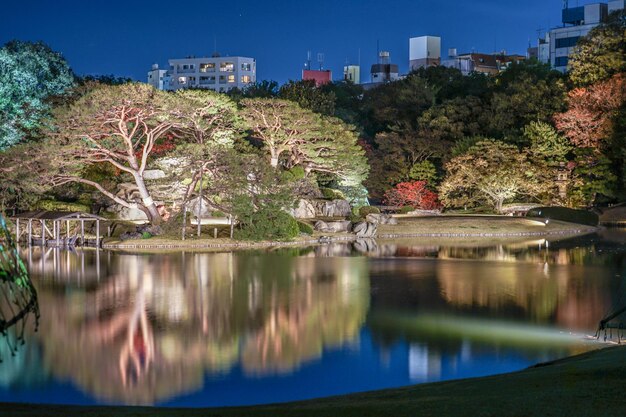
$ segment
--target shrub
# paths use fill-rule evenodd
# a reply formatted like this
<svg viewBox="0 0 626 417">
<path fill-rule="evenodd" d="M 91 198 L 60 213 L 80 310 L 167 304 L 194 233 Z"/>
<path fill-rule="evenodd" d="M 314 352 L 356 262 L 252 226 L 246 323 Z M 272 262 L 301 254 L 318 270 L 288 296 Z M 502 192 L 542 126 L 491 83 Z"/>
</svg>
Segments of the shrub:
<svg viewBox="0 0 626 417">
<path fill-rule="evenodd" d="M 368 206 L 363 206 L 359 208 L 358 213 L 360 217 L 364 218 L 369 214 L 380 214 L 380 210 L 376 207 Z"/>
<path fill-rule="evenodd" d="M 298 225 L 300 233 L 311 235 L 314 233 L 314 230 L 312 226 L 307 223 L 299 221 L 298 220 Z"/>
<path fill-rule="evenodd" d="M 143 232 L 141 238 L 144 239 L 148 239 L 152 238 L 153 235 L 151 233 L 147 232 Z"/>
<path fill-rule="evenodd" d="M 599 218 L 597 214 L 589 211 L 572 209 L 564 207 L 538 207 L 528 211 L 526 217 L 535 217 L 562 221 L 579 224 L 593 226 L 598 226 L 599 222 Z"/>
<path fill-rule="evenodd" d="M 236 231 L 235 238 L 242 240 L 290 240 L 299 235 L 300 229 L 297 220 L 290 215 L 280 210 L 270 210 L 264 208 L 252 214 L 248 220 L 241 229 Z"/>
<path fill-rule="evenodd" d="M 37 209 L 52 211 L 74 211 L 90 213 L 90 208 L 88 205 L 77 203 L 65 202 L 53 200 L 40 200 L 36 205 Z"/>
<path fill-rule="evenodd" d="M 397 184 L 395 187 L 385 192 L 384 199 L 385 203 L 392 206 L 401 206 L 410 205 L 416 208 L 429 210 L 438 208 L 439 206 L 438 198 L 437 194 L 429 190 L 425 181 L 416 181 L 412 182 L 405 182 Z"/>
<path fill-rule="evenodd" d="M 212 217 L 221 218 L 227 217 L 225 213 L 221 211 L 213 211 L 211 214 Z"/>
<path fill-rule="evenodd" d="M 305 173 L 304 169 L 300 166 L 295 166 L 289 170 L 285 171 L 282 173 L 282 177 L 287 181 L 291 182 L 292 181 L 297 181 L 305 178 Z"/>
<path fill-rule="evenodd" d="M 335 189 L 327 188 L 321 188 L 320 190 L 324 199 L 334 200 L 339 199 L 345 199 L 345 198 L 344 194 L 340 191 Z"/>
<path fill-rule="evenodd" d="M 415 210 L 416 209 L 412 206 L 404 206 L 400 208 L 399 213 L 402 214 L 406 214 L 410 212 Z"/>
</svg>

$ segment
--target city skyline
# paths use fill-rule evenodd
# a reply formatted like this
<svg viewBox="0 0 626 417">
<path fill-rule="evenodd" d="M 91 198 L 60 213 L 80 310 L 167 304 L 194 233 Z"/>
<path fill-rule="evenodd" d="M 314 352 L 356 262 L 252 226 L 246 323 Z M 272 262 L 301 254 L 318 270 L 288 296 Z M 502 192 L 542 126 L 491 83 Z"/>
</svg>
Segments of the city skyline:
<svg viewBox="0 0 626 417">
<path fill-rule="evenodd" d="M 342 77 L 342 67 L 347 63 L 362 65 L 362 81 L 368 81 L 369 66 L 377 61 L 377 48 L 391 52 L 391 61 L 399 65 L 401 74 L 408 72 L 408 43 L 410 37 L 425 35 L 441 36 L 442 40 L 442 56 L 447 56 L 448 48 L 455 48 L 461 53 L 474 51 L 488 53 L 505 50 L 509 53 L 524 54 L 529 44 L 535 45 L 539 28 L 545 30 L 560 24 L 562 1 L 554 0 L 546 3 L 538 0 L 508 4 L 492 0 L 474 2 L 396 1 L 384 7 L 370 0 L 358 2 L 319 0 L 312 10 L 305 10 L 298 4 L 282 1 L 256 3 L 244 0 L 234 8 L 191 1 L 184 10 L 175 10 L 167 4 L 143 2 L 123 3 L 117 0 L 107 3 L 107 7 L 67 0 L 60 6 L 41 1 L 20 5 L 15 2 L 6 4 L 0 22 L 0 43 L 15 39 L 34 41 L 41 40 L 63 54 L 78 75 L 99 75 L 114 74 L 145 82 L 147 72 L 155 62 L 165 69 L 169 59 L 190 56 L 211 56 L 215 51 L 224 56 L 247 56 L 255 58 L 258 64 L 257 79 L 284 82 L 290 79 L 299 79 L 309 50 L 313 57 L 312 69 L 318 68 L 317 53 L 324 53 L 324 68 L 332 70 L 334 80 Z M 24 25 L 22 17 L 30 19 L 31 25 Z"/>
</svg>

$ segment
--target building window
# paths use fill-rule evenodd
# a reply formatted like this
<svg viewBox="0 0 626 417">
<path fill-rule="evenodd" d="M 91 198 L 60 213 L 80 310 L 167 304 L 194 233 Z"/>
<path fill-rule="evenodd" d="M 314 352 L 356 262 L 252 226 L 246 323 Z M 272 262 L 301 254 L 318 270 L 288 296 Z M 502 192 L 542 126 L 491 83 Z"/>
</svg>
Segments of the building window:
<svg viewBox="0 0 626 417">
<path fill-rule="evenodd" d="M 556 57 L 555 60 L 555 67 L 565 67 L 568 65 L 569 57 L 565 56 L 566 57 Z"/>
<path fill-rule="evenodd" d="M 555 47 L 558 48 L 565 48 L 574 47 L 577 43 L 580 38 L 579 36 L 575 36 L 573 37 L 564 38 L 556 39 L 555 42 Z"/>
<path fill-rule="evenodd" d="M 251 63 L 242 63 L 241 66 L 241 70 L 244 71 L 251 71 L 252 69 Z"/>
<path fill-rule="evenodd" d="M 223 75 L 219 76 L 219 83 L 221 84 L 226 83 L 226 81 L 227 77 Z"/>
<path fill-rule="evenodd" d="M 201 63 L 199 68 L 200 70 L 200 72 L 215 72 L 215 63 Z"/>
<path fill-rule="evenodd" d="M 187 80 L 186 77 L 178 77 L 178 83 L 182 85 L 186 84 Z"/>
<path fill-rule="evenodd" d="M 241 76 L 241 83 L 245 83 L 246 84 L 251 82 L 251 77 L 247 75 L 243 75 L 245 76 Z"/>
<path fill-rule="evenodd" d="M 223 62 L 221 63 L 220 64 L 220 71 L 223 72 L 234 72 L 234 63 L 232 62 Z"/>
<path fill-rule="evenodd" d="M 215 76 L 201 76 L 200 79 L 200 83 L 201 85 L 210 84 L 215 84 L 216 78 Z"/>
<path fill-rule="evenodd" d="M 234 83 L 236 82 L 235 77 L 235 75 L 229 75 L 228 78 L 228 82 L 230 83 Z"/>
<path fill-rule="evenodd" d="M 189 78 L 189 85 L 196 85 L 196 77 L 192 76 L 190 77 Z"/>
</svg>

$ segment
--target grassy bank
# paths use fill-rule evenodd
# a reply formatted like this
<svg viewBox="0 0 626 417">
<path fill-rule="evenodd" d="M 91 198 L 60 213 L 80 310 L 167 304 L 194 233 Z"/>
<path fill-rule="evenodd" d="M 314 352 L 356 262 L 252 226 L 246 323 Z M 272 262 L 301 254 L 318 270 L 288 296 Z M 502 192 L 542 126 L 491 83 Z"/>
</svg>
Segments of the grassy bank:
<svg viewBox="0 0 626 417">
<path fill-rule="evenodd" d="M 465 216 L 444 216 L 422 217 L 398 216 L 398 225 L 380 225 L 377 238 L 381 239 L 419 237 L 490 240 L 495 238 L 510 237 L 564 235 L 571 236 L 595 231 L 595 228 L 565 222 L 551 221 L 547 224 L 540 221 L 518 217 L 498 216 L 469 215 Z M 312 236 L 302 235 L 292 241 L 284 242 L 265 241 L 261 242 L 252 242 L 238 241 L 227 238 L 201 238 L 191 235 L 184 241 L 178 236 L 158 236 L 147 239 L 121 241 L 118 237 L 105 239 L 104 248 L 111 249 L 175 249 L 226 250 L 248 249 L 284 246 L 300 246 L 317 244 L 321 241 L 349 241 L 357 239 L 353 234 L 345 233 L 332 234 L 315 232 Z"/>
<path fill-rule="evenodd" d="M 402 388 L 292 403 L 254 407 L 199 409 L 164 409 L 144 407 L 77 407 L 10 404 L 0 404 L 3 414 L 17 417 L 28 416 L 157 416 L 187 416 L 191 417 L 224 416 L 394 416 L 568 416 L 624 416 L 626 409 L 626 347 L 619 346 L 589 352 L 573 357 L 537 366 L 518 372 L 487 377 L 418 385 Z"/>
</svg>

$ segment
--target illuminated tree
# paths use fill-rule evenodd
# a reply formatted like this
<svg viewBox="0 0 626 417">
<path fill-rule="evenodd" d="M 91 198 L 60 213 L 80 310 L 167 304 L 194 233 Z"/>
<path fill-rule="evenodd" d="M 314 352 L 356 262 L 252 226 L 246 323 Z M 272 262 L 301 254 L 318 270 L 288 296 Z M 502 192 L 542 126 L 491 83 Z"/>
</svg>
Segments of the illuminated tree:
<svg viewBox="0 0 626 417">
<path fill-rule="evenodd" d="M 333 115 L 335 111 L 335 95 L 333 91 L 327 92 L 321 88 L 316 86 L 315 81 L 309 80 L 303 80 L 299 81 L 290 81 L 280 87 L 278 95 L 279 98 L 292 101 L 297 103 L 304 109 L 308 109 L 317 113 L 329 116 Z"/>
<path fill-rule="evenodd" d="M 530 144 L 530 151 L 533 157 L 551 163 L 565 162 L 567 154 L 571 151 L 572 147 L 566 138 L 562 136 L 549 124 L 542 122 L 532 122 L 524 128 L 524 135 Z"/>
<path fill-rule="evenodd" d="M 437 194 L 429 190 L 425 181 L 416 181 L 412 182 L 405 182 L 397 184 L 396 186 L 385 193 L 384 200 L 385 204 L 393 206 L 411 206 L 418 209 L 432 210 L 438 208 L 439 204 Z"/>
<path fill-rule="evenodd" d="M 569 65 L 569 77 L 575 86 L 580 87 L 588 86 L 610 78 L 614 75 L 626 71 L 626 12 L 622 10 L 611 14 L 607 20 L 590 31 L 588 35 L 580 39 L 573 52 L 570 56 Z"/>
<path fill-rule="evenodd" d="M 46 44 L 15 41 L 11 41 L 0 49 L 0 151 L 21 141 L 40 127 L 43 117 L 48 115 L 50 110 L 49 97 L 62 94 L 74 84 L 74 76 L 64 58 L 59 53 L 52 51 Z"/>
<path fill-rule="evenodd" d="M 622 74 L 618 74 L 609 79 L 588 87 L 577 88 L 569 92 L 568 103 L 569 107 L 567 111 L 554 116 L 556 127 L 565 134 L 574 145 L 580 147 L 589 147 L 599 149 L 606 148 L 609 139 L 613 133 L 615 118 L 618 114 L 621 107 L 626 101 L 626 77 Z"/>
<path fill-rule="evenodd" d="M 471 147 L 466 153 L 450 160 L 445 166 L 447 174 L 439 189 L 439 196 L 444 205 L 448 207 L 468 206 L 482 203 L 491 205 L 496 211 L 500 212 L 504 202 L 520 196 L 537 197 L 546 191 L 550 184 L 540 180 L 542 176 L 539 168 L 530 162 L 525 152 L 520 152 L 515 146 L 494 140 L 484 140 Z"/>
<path fill-rule="evenodd" d="M 41 173 L 50 185 L 56 186 L 69 183 L 79 183 L 92 186 L 108 198 L 127 208 L 138 208 L 144 211 L 152 223 L 157 224 L 162 220 L 144 180 L 144 174 L 150 159 L 159 143 L 168 140 L 168 136 L 179 121 L 173 111 L 176 107 L 175 96 L 156 90 L 145 84 L 126 84 L 117 86 L 98 86 L 67 107 L 60 108 L 55 112 L 54 129 L 51 133 L 52 139 L 45 144 L 52 165 L 56 171 Z M 102 184 L 84 177 L 82 172 L 86 167 L 102 163 L 109 164 L 132 178 L 139 192 L 140 202 L 118 195 L 112 190 L 106 189 Z"/>
</svg>

